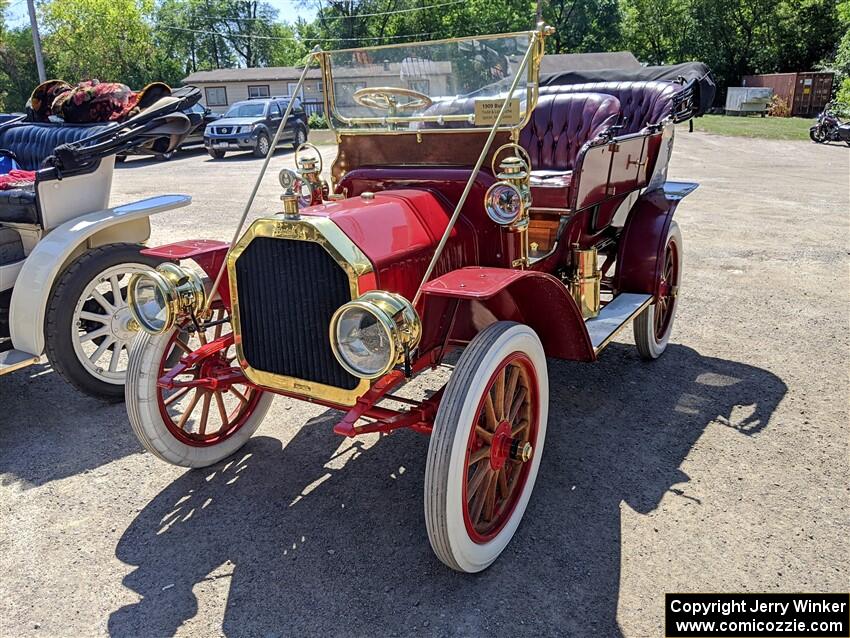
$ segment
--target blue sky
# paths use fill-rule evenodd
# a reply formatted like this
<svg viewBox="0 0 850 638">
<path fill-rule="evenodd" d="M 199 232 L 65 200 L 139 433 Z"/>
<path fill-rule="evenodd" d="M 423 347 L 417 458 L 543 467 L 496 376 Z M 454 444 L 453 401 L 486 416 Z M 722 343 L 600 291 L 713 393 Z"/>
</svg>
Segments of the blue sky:
<svg viewBox="0 0 850 638">
<path fill-rule="evenodd" d="M 308 20 L 314 18 L 318 10 L 319 0 L 309 0 L 305 3 L 300 0 L 265 0 L 279 11 L 279 20 L 283 22 L 294 22 L 296 17 L 300 15 Z M 26 0 L 12 0 L 6 14 L 7 25 L 14 27 L 28 23 L 27 5 Z M 66 2 L 72 2 L 75 0 L 62 0 Z"/>
</svg>

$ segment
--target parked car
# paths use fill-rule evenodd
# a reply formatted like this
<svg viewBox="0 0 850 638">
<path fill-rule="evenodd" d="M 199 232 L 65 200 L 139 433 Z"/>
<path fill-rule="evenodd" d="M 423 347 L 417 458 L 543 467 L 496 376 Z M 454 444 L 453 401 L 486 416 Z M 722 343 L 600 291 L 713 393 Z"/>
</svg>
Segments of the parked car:
<svg viewBox="0 0 850 638">
<path fill-rule="evenodd" d="M 179 109 L 200 99 L 199 90 L 180 90 L 123 123 L 83 124 L 12 122 L 0 126 L 0 147 L 10 153 L 22 170 L 35 171 L 35 182 L 0 191 L 0 377 L 38 362 L 45 353 L 55 371 L 78 390 L 107 401 L 123 399 L 128 350 L 137 329 L 127 307 L 127 285 L 132 274 L 151 270 L 163 260 L 141 252 L 150 234 L 149 216 L 189 204 L 189 196 L 164 195 L 110 207 L 109 202 L 115 154 L 156 139 L 168 139 L 168 149 L 179 144 L 191 124 Z"/>
<path fill-rule="evenodd" d="M 212 158 L 222 159 L 228 151 L 251 151 L 256 157 L 265 157 L 280 125 L 290 99 L 286 97 L 270 97 L 272 98 L 251 99 L 233 104 L 221 119 L 207 126 L 204 135 L 204 144 Z M 307 117 L 300 100 L 295 98 L 291 114 L 279 139 L 280 143 L 287 142 L 297 147 L 307 140 L 309 129 Z"/>
<path fill-rule="evenodd" d="M 647 361 L 660 357 L 668 346 L 679 301 L 684 246 L 674 210 L 698 184 L 666 179 L 675 126 L 699 112 L 698 80 L 590 82 L 539 87 L 538 76 L 548 30 L 316 53 L 326 82 L 325 109 L 339 141 L 329 194 L 322 196 L 321 158 L 296 152 L 299 176 L 282 170 L 283 211 L 258 217 L 234 243 L 189 241 L 146 250 L 144 254 L 169 260 L 152 274 L 135 275 L 130 284 L 131 311 L 143 330 L 131 349 L 126 394 L 129 420 L 142 445 L 169 464 L 204 467 L 236 453 L 259 427 L 277 394 L 342 411 L 334 432 L 349 437 L 408 429 L 430 436 L 424 478 L 424 511 L 428 538 L 438 558 L 453 569 L 474 573 L 492 565 L 517 530 L 537 479 L 546 436 L 550 397 L 547 358 L 594 362 L 619 331 L 632 324 L 638 353 Z M 447 383 L 427 371 L 453 362 L 448 354 L 461 350 Z M 417 78 L 411 87 L 385 86 L 388 73 Z M 375 75 L 355 90 L 349 77 L 366 77 Z M 422 383 L 405 391 L 412 378 Z"/>
<path fill-rule="evenodd" d="M 179 149 L 204 145 L 204 133 L 207 125 L 220 119 L 221 115 L 214 113 L 209 109 L 200 104 L 195 104 L 182 111 L 189 119 L 191 128 L 178 148 L 168 148 L 169 138 L 161 138 L 123 153 L 116 155 L 116 161 L 121 162 L 125 161 L 128 155 L 153 155 L 156 159 L 166 161 L 172 159 Z"/>
</svg>

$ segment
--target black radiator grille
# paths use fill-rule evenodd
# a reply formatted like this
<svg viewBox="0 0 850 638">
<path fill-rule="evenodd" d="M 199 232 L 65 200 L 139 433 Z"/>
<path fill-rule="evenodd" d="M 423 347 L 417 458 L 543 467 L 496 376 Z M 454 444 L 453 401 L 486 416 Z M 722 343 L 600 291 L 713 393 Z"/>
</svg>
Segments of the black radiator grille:
<svg viewBox="0 0 850 638">
<path fill-rule="evenodd" d="M 237 290 L 243 351 L 246 362 L 255 369 L 350 390 L 358 386 L 359 380 L 341 367 L 335 358 L 330 346 L 329 327 L 331 316 L 341 305 L 352 299 L 347 274 L 320 245 L 314 242 L 260 237 L 253 240 L 236 261 Z"/>
</svg>

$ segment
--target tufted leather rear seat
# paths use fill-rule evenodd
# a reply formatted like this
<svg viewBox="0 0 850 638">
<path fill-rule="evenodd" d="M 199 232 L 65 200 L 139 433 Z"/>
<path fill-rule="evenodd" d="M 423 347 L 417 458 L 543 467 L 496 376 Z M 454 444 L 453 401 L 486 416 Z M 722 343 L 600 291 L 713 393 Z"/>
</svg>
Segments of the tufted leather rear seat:
<svg viewBox="0 0 850 638">
<path fill-rule="evenodd" d="M 621 105 L 616 97 L 595 93 L 567 93 L 541 96 L 529 122 L 520 133 L 519 144 L 529 152 L 534 172 L 549 171 L 565 172 L 573 170 L 577 155 L 582 146 L 616 123 Z"/>
<path fill-rule="evenodd" d="M 79 141 L 91 135 L 98 133 L 115 124 L 69 124 L 47 123 L 27 123 L 13 126 L 0 130 L 0 148 L 14 153 L 22 169 L 29 170 L 38 170 L 46 158 L 51 155 L 56 147 L 62 144 Z"/>
<path fill-rule="evenodd" d="M 582 93 L 590 92 L 610 95 L 619 99 L 623 128 L 617 133 L 621 135 L 639 132 L 647 126 L 657 124 L 672 112 L 672 99 L 683 87 L 676 83 L 665 81 L 624 81 L 622 82 L 598 82 L 570 85 L 564 85 L 540 87 L 541 100 L 543 95 Z"/>
</svg>

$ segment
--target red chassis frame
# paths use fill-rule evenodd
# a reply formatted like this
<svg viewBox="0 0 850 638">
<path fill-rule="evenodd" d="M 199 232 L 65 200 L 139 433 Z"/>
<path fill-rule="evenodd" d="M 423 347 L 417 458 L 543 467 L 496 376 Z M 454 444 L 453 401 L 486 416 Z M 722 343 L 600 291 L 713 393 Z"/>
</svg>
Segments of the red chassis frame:
<svg viewBox="0 0 850 638">
<path fill-rule="evenodd" d="M 161 388 L 198 387 L 216 390 L 239 384 L 344 411 L 345 415 L 334 427 L 335 433 L 349 437 L 375 432 L 390 432 L 403 427 L 430 434 L 444 388 L 421 402 L 391 394 L 406 379 L 428 368 L 437 367 L 450 349 L 468 342 L 492 320 L 513 320 L 529 325 L 538 333 L 548 355 L 569 360 L 594 361 L 596 357 L 581 312 L 561 281 L 552 275 L 538 270 L 517 270 L 498 267 L 467 266 L 453 270 L 431 280 L 423 288 L 421 316 L 440 317 L 437 321 L 424 322 L 421 355 L 404 371 L 396 369 L 376 381 L 352 407 L 258 386 L 247 379 L 241 368 L 215 369 L 215 374 L 183 382 L 174 380 L 182 371 L 233 345 L 233 334 L 226 335 L 182 356 L 180 362 L 157 381 Z M 665 247 L 664 240 L 678 202 L 695 188 L 695 184 L 667 182 L 664 187 L 642 195 L 637 201 L 622 232 L 617 253 L 618 266 L 612 281 L 618 291 L 658 295 L 659 268 Z M 176 262 L 186 259 L 194 260 L 212 280 L 216 277 L 230 247 L 227 243 L 209 240 L 189 240 L 143 250 L 145 254 Z M 225 276 L 219 285 L 220 305 L 229 309 L 231 293 Z M 385 400 L 406 404 L 410 409 L 397 410 L 377 405 Z M 358 426 L 360 419 L 372 419 Z"/>
</svg>

